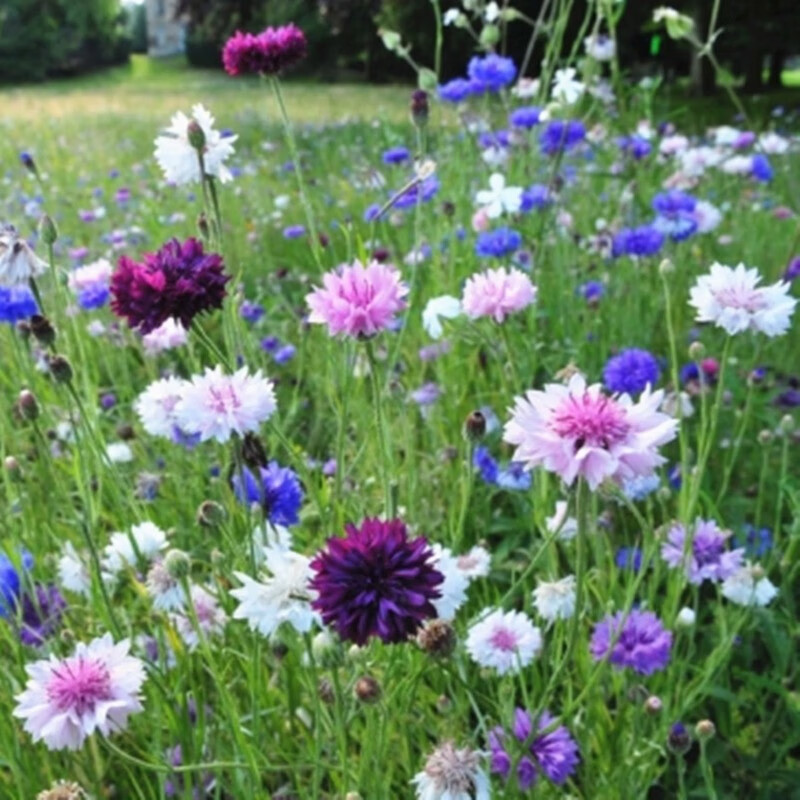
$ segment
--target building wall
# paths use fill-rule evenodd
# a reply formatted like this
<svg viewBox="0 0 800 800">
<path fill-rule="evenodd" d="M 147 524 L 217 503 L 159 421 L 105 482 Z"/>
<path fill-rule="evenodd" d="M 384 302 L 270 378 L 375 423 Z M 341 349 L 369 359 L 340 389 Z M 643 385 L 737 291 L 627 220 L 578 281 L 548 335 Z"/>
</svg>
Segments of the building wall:
<svg viewBox="0 0 800 800">
<path fill-rule="evenodd" d="M 185 23 L 174 19 L 177 0 L 146 0 L 148 40 L 148 54 L 152 56 L 166 56 L 184 53 L 185 37 Z"/>
</svg>

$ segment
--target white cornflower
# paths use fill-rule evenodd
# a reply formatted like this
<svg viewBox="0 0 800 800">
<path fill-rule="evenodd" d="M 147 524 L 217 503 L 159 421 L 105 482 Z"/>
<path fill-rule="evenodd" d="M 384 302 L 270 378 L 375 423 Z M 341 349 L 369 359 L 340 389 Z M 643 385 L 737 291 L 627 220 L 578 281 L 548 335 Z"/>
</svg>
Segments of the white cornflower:
<svg viewBox="0 0 800 800">
<path fill-rule="evenodd" d="M 716 166 L 724 159 L 724 154 L 719 150 L 706 146 L 697 147 L 680 150 L 677 154 L 680 164 L 680 171 L 685 175 L 692 178 L 696 178 L 702 176 L 708 168 Z"/>
<path fill-rule="evenodd" d="M 138 397 L 134 403 L 134 408 L 146 432 L 155 436 L 171 437 L 177 424 L 175 410 L 186 386 L 186 381 L 176 377 L 167 377 L 151 383 Z"/>
<path fill-rule="evenodd" d="M 690 627 L 694 625 L 696 620 L 696 615 L 693 609 L 686 607 L 682 607 L 678 613 L 676 619 L 676 624 L 681 627 Z"/>
<path fill-rule="evenodd" d="M 777 594 L 777 589 L 768 578 L 764 576 L 763 570 L 759 565 L 747 564 L 723 581 L 721 588 L 722 594 L 733 603 L 746 606 L 759 606 L 763 607 L 769 604 Z"/>
<path fill-rule="evenodd" d="M 411 782 L 416 788 L 416 800 L 490 800 L 490 785 L 488 777 L 480 765 L 481 753 L 466 747 L 458 750 L 452 742 L 445 742 L 436 748 L 427 758 L 424 769 L 415 775 Z"/>
<path fill-rule="evenodd" d="M 132 527 L 130 533 L 116 532 L 111 535 L 108 545 L 103 550 L 102 566 L 105 572 L 115 575 L 121 571 L 125 566 L 135 564 L 137 560 L 137 555 L 147 562 L 152 561 L 166 545 L 167 541 L 165 532 L 148 520 Z"/>
<path fill-rule="evenodd" d="M 558 531 L 557 538 L 563 541 L 568 541 L 574 538 L 578 530 L 577 519 L 567 516 L 568 508 L 568 502 L 557 500 L 554 515 L 546 519 L 546 525 L 548 532 L 552 534 Z"/>
<path fill-rule="evenodd" d="M 502 167 L 507 161 L 509 156 L 507 148 L 495 145 L 492 145 L 482 150 L 481 157 L 485 164 L 493 168 Z"/>
<path fill-rule="evenodd" d="M 524 613 L 516 611 L 504 612 L 500 609 L 496 609 L 471 626 L 468 632 L 466 647 L 467 651 L 474 661 L 482 667 L 493 668 L 498 674 L 515 673 L 532 662 L 542 649 L 541 632 Z"/>
<path fill-rule="evenodd" d="M 741 136 L 741 131 L 731 126 L 723 125 L 715 128 L 713 132 L 715 146 L 720 147 L 730 147 L 734 145 Z"/>
<path fill-rule="evenodd" d="M 0 229 L 0 286 L 13 286 L 27 284 L 30 279 L 43 273 L 47 268 L 47 264 L 38 257 L 24 239 L 20 237 L 13 226 L 6 226 Z"/>
<path fill-rule="evenodd" d="M 293 537 L 290 529 L 281 525 L 275 525 L 267 520 L 253 528 L 252 541 L 254 550 L 253 555 L 255 565 L 260 566 L 264 561 L 266 552 L 271 548 L 287 551 L 291 550 L 293 546 Z"/>
<path fill-rule="evenodd" d="M 74 292 L 78 293 L 87 289 L 92 288 L 98 285 L 108 285 L 114 268 L 110 262 L 106 259 L 101 259 L 79 267 L 70 272 L 68 278 L 68 286 Z"/>
<path fill-rule="evenodd" d="M 748 269 L 741 262 L 735 269 L 715 262 L 708 275 L 700 276 L 690 292 L 690 303 L 697 311 L 697 322 L 712 322 L 731 335 L 749 330 L 759 331 L 771 338 L 785 333 L 790 328 L 790 320 L 797 301 L 789 295 L 790 284 L 782 281 L 763 287 L 757 286 L 761 279 L 757 269 Z"/>
<path fill-rule="evenodd" d="M 599 62 L 606 62 L 610 61 L 614 58 L 616 51 L 615 41 L 609 36 L 602 34 L 589 36 L 584 39 L 584 45 L 587 55 Z"/>
<path fill-rule="evenodd" d="M 151 566 L 147 574 L 146 587 L 149 594 L 152 599 L 154 608 L 161 611 L 175 611 L 181 609 L 184 605 L 185 599 L 181 584 L 171 575 L 162 561 L 155 561 Z"/>
<path fill-rule="evenodd" d="M 552 90 L 551 95 L 553 100 L 569 105 L 573 105 L 583 94 L 586 88 L 584 84 L 576 79 L 577 71 L 572 67 L 556 70 L 552 85 Z"/>
<path fill-rule="evenodd" d="M 233 433 L 241 435 L 258 429 L 276 410 L 276 401 L 272 382 L 263 376 L 260 370 L 251 375 L 247 367 L 243 367 L 232 375 L 225 375 L 219 365 L 213 369 L 207 369 L 203 375 L 197 375 L 184 385 L 180 401 L 175 408 L 175 417 L 180 428 L 187 433 L 198 433 L 202 442 L 213 439 L 221 443 L 228 441 Z"/>
<path fill-rule="evenodd" d="M 133 453 L 129 445 L 124 442 L 112 442 L 107 445 L 106 450 L 106 456 L 111 463 L 130 463 L 133 459 Z"/>
<path fill-rule="evenodd" d="M 535 97 L 539 94 L 540 84 L 539 78 L 533 79 L 524 77 L 519 79 L 511 91 L 512 95 L 519 99 L 530 99 Z"/>
<path fill-rule="evenodd" d="M 466 17 L 460 9 L 454 8 L 446 10 L 443 16 L 443 22 L 444 26 L 454 26 L 459 27 L 466 19 Z"/>
<path fill-rule="evenodd" d="M 539 581 L 537 587 L 533 592 L 534 604 L 540 615 L 548 622 L 552 622 L 558 619 L 568 619 L 574 615 L 576 602 L 576 578 L 571 575 L 557 581 L 551 582 Z"/>
<path fill-rule="evenodd" d="M 664 137 L 659 144 L 659 153 L 664 156 L 670 156 L 675 155 L 687 149 L 689 145 L 689 141 L 687 137 L 681 134 L 675 134 Z"/>
<path fill-rule="evenodd" d="M 479 545 L 474 546 L 466 553 L 456 557 L 456 563 L 459 570 L 471 581 L 478 577 L 484 577 L 489 574 L 491 563 L 491 556 L 487 549 Z"/>
<path fill-rule="evenodd" d="M 265 564 L 271 575 L 262 581 L 255 580 L 244 573 L 234 573 L 244 586 L 231 590 L 231 594 L 240 602 L 232 617 L 246 620 L 250 628 L 269 638 L 284 621 L 301 633 L 308 632 L 318 619 L 318 615 L 312 610 L 310 602 L 316 594 L 308 587 L 312 574 L 310 567 L 310 559 L 298 553 L 274 548 L 264 548 Z"/>
<path fill-rule="evenodd" d="M 778 155 L 786 153 L 789 148 L 789 140 L 771 131 L 760 135 L 758 139 L 758 147 L 763 153 Z"/>
<path fill-rule="evenodd" d="M 712 231 L 719 225 L 722 220 L 722 212 L 715 206 L 711 203 L 705 200 L 698 200 L 691 214 L 697 224 L 697 233 L 706 233 Z"/>
<path fill-rule="evenodd" d="M 489 3 L 488 3 L 484 12 L 484 18 L 486 22 L 491 23 L 495 22 L 500 16 L 500 8 L 498 3 L 493 0 Z"/>
<path fill-rule="evenodd" d="M 489 180 L 490 189 L 478 191 L 476 195 L 476 202 L 482 206 L 488 217 L 494 219 L 505 213 L 516 213 L 521 209 L 523 191 L 522 187 L 508 187 L 504 176 L 499 173 L 493 173 Z"/>
<path fill-rule="evenodd" d="M 439 339 L 442 335 L 443 329 L 440 319 L 453 319 L 459 316 L 462 312 L 461 304 L 459 299 L 448 295 L 443 295 L 430 299 L 427 303 L 422 313 L 422 320 L 423 326 L 427 334 L 433 339 Z"/>
<path fill-rule="evenodd" d="M 735 155 L 722 162 L 719 166 L 724 173 L 734 175 L 749 175 L 752 171 L 752 157 L 748 155 Z"/>
<path fill-rule="evenodd" d="M 432 562 L 437 570 L 444 576 L 444 582 L 437 587 L 441 596 L 437 599 L 433 599 L 432 602 L 440 619 L 452 620 L 466 600 L 466 593 L 470 580 L 460 569 L 457 560 L 453 555 L 451 550 L 435 543 L 432 548 L 434 553 L 434 558 Z"/>
<path fill-rule="evenodd" d="M 88 568 L 71 543 L 67 542 L 63 549 L 58 562 L 58 575 L 61 586 L 68 590 L 82 595 L 89 596 L 91 587 L 91 580 Z"/>
<path fill-rule="evenodd" d="M 188 610 L 171 615 L 171 621 L 184 643 L 190 651 L 194 651 L 200 642 L 198 628 L 206 638 L 222 633 L 227 622 L 228 618 L 224 611 L 220 608 L 216 597 L 203 586 L 193 585 L 190 589 L 190 596 L 196 622 Z"/>
<path fill-rule="evenodd" d="M 180 185 L 202 180 L 197 149 L 190 143 L 189 136 L 190 124 L 195 123 L 200 127 L 205 141 L 202 147 L 204 171 L 206 175 L 218 178 L 223 183 L 231 180 L 232 175 L 223 162 L 234 152 L 233 144 L 238 136 L 223 136 L 213 128 L 214 118 L 209 111 L 200 104 L 193 106 L 191 118 L 182 112 L 177 112 L 173 117 L 169 128 L 155 139 L 155 157 L 161 168 L 167 181 Z"/>
<path fill-rule="evenodd" d="M 184 345 L 188 340 L 188 332 L 181 322 L 173 318 L 168 318 L 165 322 L 142 337 L 142 343 L 145 351 L 149 356 Z"/>
</svg>

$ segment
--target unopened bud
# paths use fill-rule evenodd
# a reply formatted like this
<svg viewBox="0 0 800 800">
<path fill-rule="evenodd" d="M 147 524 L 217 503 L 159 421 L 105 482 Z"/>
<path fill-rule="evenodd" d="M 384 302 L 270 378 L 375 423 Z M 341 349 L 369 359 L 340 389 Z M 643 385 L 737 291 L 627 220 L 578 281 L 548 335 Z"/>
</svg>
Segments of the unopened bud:
<svg viewBox="0 0 800 800">
<path fill-rule="evenodd" d="M 38 170 L 34 160 L 31 154 L 25 151 L 20 153 L 20 161 L 25 168 L 34 175 L 38 175 Z"/>
<path fill-rule="evenodd" d="M 254 469 L 266 466 L 268 461 L 265 449 L 260 439 L 254 433 L 249 433 L 245 435 L 242 445 L 241 454 L 246 465 Z"/>
<path fill-rule="evenodd" d="M 164 565 L 169 576 L 175 580 L 180 580 L 187 577 L 189 573 L 191 565 L 191 561 L 189 555 L 185 552 L 179 549 L 173 549 L 168 551 L 164 559 Z"/>
<path fill-rule="evenodd" d="M 467 439 L 474 442 L 482 439 L 486 432 L 487 423 L 484 414 L 479 410 L 475 410 L 468 415 L 464 424 L 464 434 Z"/>
<path fill-rule="evenodd" d="M 362 796 L 357 791 L 350 791 L 345 796 L 345 800 L 362 800 Z"/>
<path fill-rule="evenodd" d="M 423 127 L 427 124 L 429 117 L 429 112 L 428 95 L 426 91 L 419 89 L 412 93 L 412 98 L 410 108 L 412 123 L 418 127 Z"/>
<path fill-rule="evenodd" d="M 32 332 L 30 323 L 26 320 L 21 320 L 17 322 L 15 327 L 17 332 L 23 340 L 27 340 L 30 336 Z"/>
<path fill-rule="evenodd" d="M 21 472 L 21 468 L 19 462 L 15 456 L 6 456 L 3 461 L 3 468 L 12 476 L 18 476 Z"/>
<path fill-rule="evenodd" d="M 485 25 L 480 35 L 480 43 L 484 48 L 491 49 L 499 42 L 501 34 L 500 29 L 495 25 Z"/>
<path fill-rule="evenodd" d="M 24 389 L 19 393 L 16 405 L 20 415 L 24 419 L 32 421 L 36 419 L 39 415 L 40 411 L 38 402 L 35 396 L 30 390 Z"/>
<path fill-rule="evenodd" d="M 677 755 L 685 755 L 691 747 L 691 736 L 686 728 L 682 723 L 678 722 L 671 727 L 667 740 L 667 748 Z"/>
<path fill-rule="evenodd" d="M 694 625 L 696 618 L 694 610 L 688 607 L 683 607 L 679 612 L 676 618 L 676 624 L 681 627 L 690 627 Z"/>
<path fill-rule="evenodd" d="M 774 439 L 774 435 L 771 430 L 767 429 L 762 429 L 758 434 L 757 438 L 760 445 L 765 446 L 769 445 Z"/>
<path fill-rule="evenodd" d="M 331 680 L 323 676 L 319 681 L 317 685 L 317 691 L 320 698 L 324 703 L 330 705 L 334 703 L 335 699 L 335 689 Z"/>
<path fill-rule="evenodd" d="M 117 436 L 123 441 L 129 441 L 136 438 L 136 434 L 133 426 L 128 423 L 124 423 L 119 425 L 116 429 Z"/>
<path fill-rule="evenodd" d="M 674 266 L 673 262 L 669 259 L 663 259 L 659 265 L 659 273 L 663 276 L 667 276 L 674 272 Z"/>
<path fill-rule="evenodd" d="M 222 505 L 212 500 L 205 500 L 200 505 L 196 514 L 196 520 L 199 525 L 206 527 L 217 527 L 226 519 L 226 511 Z"/>
<path fill-rule="evenodd" d="M 192 119 L 187 126 L 187 136 L 190 144 L 196 151 L 202 151 L 206 143 L 206 136 L 200 124 L 194 119 Z"/>
<path fill-rule="evenodd" d="M 652 716 L 660 714 L 663 708 L 663 704 L 660 698 L 654 695 L 652 695 L 645 700 L 644 709 L 646 713 Z"/>
<path fill-rule="evenodd" d="M 198 216 L 197 221 L 197 228 L 200 235 L 203 240 L 209 240 L 211 232 L 209 221 L 205 213 L 201 212 Z"/>
<path fill-rule="evenodd" d="M 377 702 L 381 696 L 381 687 L 378 681 L 371 676 L 366 675 L 359 678 L 356 682 L 354 688 L 354 692 L 357 699 L 364 703 L 371 704 Z"/>
<path fill-rule="evenodd" d="M 695 733 L 698 738 L 703 741 L 706 741 L 710 739 L 715 735 L 716 731 L 714 723 L 707 719 L 699 721 L 695 727 Z"/>
<path fill-rule="evenodd" d="M 48 346 L 54 342 L 56 337 L 56 331 L 50 322 L 45 316 L 38 314 L 34 314 L 30 319 L 30 331 L 37 340 L 43 345 Z"/>
<path fill-rule="evenodd" d="M 780 423 L 780 430 L 784 433 L 790 433 L 794 430 L 795 426 L 794 420 L 792 416 L 787 414 L 781 418 Z"/>
<path fill-rule="evenodd" d="M 457 641 L 455 630 L 448 621 L 440 619 L 432 619 L 425 624 L 417 635 L 417 644 L 428 654 L 435 657 L 446 658 L 454 651 Z"/>
<path fill-rule="evenodd" d="M 73 370 L 68 360 L 63 355 L 56 355 L 49 358 L 47 362 L 51 373 L 56 381 L 62 383 L 66 383 L 70 382 L 73 376 Z"/>
<path fill-rule="evenodd" d="M 705 355 L 705 347 L 703 343 L 699 341 L 695 341 L 690 344 L 688 350 L 689 356 L 692 361 L 697 362 L 701 361 Z"/>
<path fill-rule="evenodd" d="M 39 224 L 39 232 L 41 240 L 48 246 L 54 244 L 58 238 L 58 232 L 54 222 L 48 214 L 44 214 L 40 219 Z"/>
</svg>

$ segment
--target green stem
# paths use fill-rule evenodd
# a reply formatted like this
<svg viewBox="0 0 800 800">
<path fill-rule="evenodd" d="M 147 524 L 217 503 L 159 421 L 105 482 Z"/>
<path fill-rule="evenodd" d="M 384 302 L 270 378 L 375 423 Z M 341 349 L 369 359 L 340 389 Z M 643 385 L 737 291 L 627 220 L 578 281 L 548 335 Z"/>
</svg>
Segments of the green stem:
<svg viewBox="0 0 800 800">
<path fill-rule="evenodd" d="M 370 370 L 370 378 L 372 389 L 375 418 L 381 461 L 381 469 L 384 491 L 385 512 L 388 519 L 394 518 L 394 500 L 391 481 L 391 477 L 393 473 L 391 465 L 391 451 L 387 435 L 383 406 L 382 389 L 378 374 L 378 367 L 371 341 L 366 341 L 366 349 Z"/>
</svg>

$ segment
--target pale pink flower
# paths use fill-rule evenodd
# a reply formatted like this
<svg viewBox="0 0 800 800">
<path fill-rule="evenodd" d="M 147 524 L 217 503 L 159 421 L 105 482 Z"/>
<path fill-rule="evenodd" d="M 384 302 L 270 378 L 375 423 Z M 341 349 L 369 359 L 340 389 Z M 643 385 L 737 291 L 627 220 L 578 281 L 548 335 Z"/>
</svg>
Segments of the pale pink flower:
<svg viewBox="0 0 800 800">
<path fill-rule="evenodd" d="M 181 346 L 187 343 L 188 339 L 187 331 L 184 327 L 181 322 L 173 318 L 169 318 L 157 328 L 146 334 L 142 338 L 142 343 L 146 353 L 152 355 Z"/>
<path fill-rule="evenodd" d="M 184 385 L 181 397 L 175 409 L 175 419 L 181 430 L 191 434 L 199 434 L 201 441 L 213 439 L 221 443 L 228 441 L 233 433 L 241 435 L 258 429 L 276 410 L 276 401 L 272 382 L 263 376 L 260 370 L 251 375 L 245 366 L 230 376 L 223 373 L 220 366 L 213 369 L 207 369 L 202 376 L 197 375 Z"/>
<path fill-rule="evenodd" d="M 523 309 L 536 301 L 537 290 L 525 273 L 517 269 L 500 267 L 475 274 L 466 280 L 462 301 L 463 311 L 472 319 L 490 315 L 499 324 L 510 314 Z"/>
<path fill-rule="evenodd" d="M 529 469 L 540 466 L 559 475 L 568 486 L 581 475 L 593 490 L 605 479 L 619 481 L 650 474 L 666 460 L 658 452 L 658 447 L 675 438 L 678 421 L 657 410 L 663 399 L 663 391 L 651 393 L 648 386 L 636 403 L 627 395 L 612 397 L 604 394 L 599 384 L 587 387 L 585 379 L 576 373 L 567 386 L 549 383 L 543 391 L 531 390 L 523 397 L 517 397 L 511 418 L 505 425 L 504 440 L 517 446 L 512 458 Z"/>
<path fill-rule="evenodd" d="M 77 293 L 101 284 L 108 285 L 114 268 L 108 260 L 104 259 L 98 260 L 79 267 L 71 271 L 68 277 L 68 286 L 72 291 Z"/>
<path fill-rule="evenodd" d="M 797 301 L 789 295 L 790 284 L 782 281 L 763 287 L 757 286 L 761 279 L 757 269 L 748 269 L 741 262 L 735 269 L 715 262 L 708 275 L 700 276 L 690 291 L 690 303 L 697 311 L 697 322 L 712 322 L 731 335 L 749 330 L 759 331 L 770 337 L 782 335 L 789 329 L 791 317 Z"/>
<path fill-rule="evenodd" d="M 129 714 L 141 711 L 140 690 L 145 678 L 144 664 L 141 660 L 129 655 L 130 641 L 126 639 L 116 644 L 109 633 L 87 644 L 79 642 L 73 655 L 61 660 L 52 655 L 47 659 L 37 661 L 25 667 L 29 677 L 25 690 L 16 696 L 17 703 L 12 715 L 25 720 L 24 729 L 37 741 L 42 740 L 50 750 L 64 749 L 77 750 L 96 729 L 106 736 L 125 728 Z"/>
<path fill-rule="evenodd" d="M 516 611 L 503 612 L 500 608 L 489 613 L 469 628 L 466 644 L 467 651 L 473 660 L 482 667 L 493 668 L 498 674 L 515 673 L 532 662 L 542 649 L 542 639 L 541 632 L 524 613 Z"/>
<path fill-rule="evenodd" d="M 370 337 L 390 327 L 399 311 L 405 309 L 407 304 L 405 298 L 409 291 L 400 274 L 393 266 L 371 261 L 365 266 L 358 260 L 351 265 L 345 265 L 337 271 L 326 273 L 323 277 L 323 288 L 317 288 L 305 298 L 311 310 L 309 322 L 326 324 L 331 337 L 341 334 L 361 338 Z"/>
<path fill-rule="evenodd" d="M 481 208 L 474 213 L 471 220 L 472 229 L 477 232 L 483 232 L 488 230 L 491 224 L 490 217 L 485 209 Z"/>
<path fill-rule="evenodd" d="M 195 650 L 200 642 L 199 632 L 206 638 L 222 633 L 228 620 L 227 614 L 220 607 L 216 597 L 203 586 L 193 585 L 190 590 L 191 603 L 194 609 L 194 619 L 190 612 L 183 610 L 171 616 L 171 620 L 178 633 L 190 651 Z"/>
<path fill-rule="evenodd" d="M 146 432 L 155 436 L 171 437 L 177 424 L 175 410 L 182 396 L 187 382 L 182 379 L 172 376 L 154 381 L 140 394 L 134 403 L 134 408 Z"/>
</svg>

